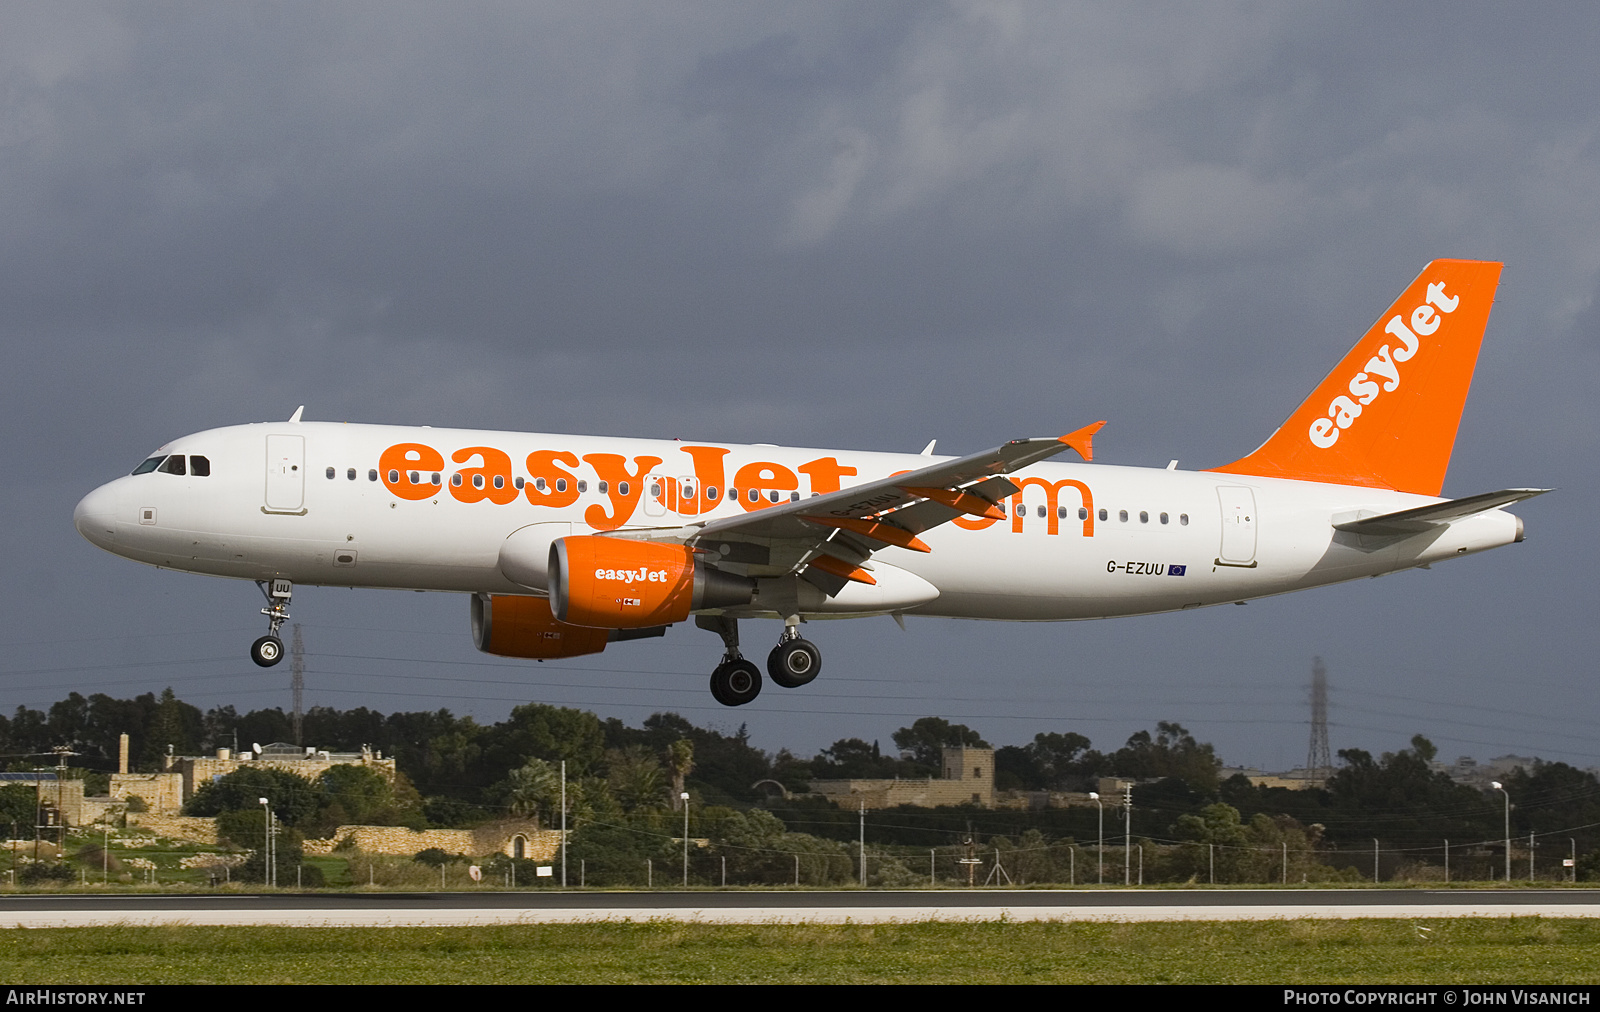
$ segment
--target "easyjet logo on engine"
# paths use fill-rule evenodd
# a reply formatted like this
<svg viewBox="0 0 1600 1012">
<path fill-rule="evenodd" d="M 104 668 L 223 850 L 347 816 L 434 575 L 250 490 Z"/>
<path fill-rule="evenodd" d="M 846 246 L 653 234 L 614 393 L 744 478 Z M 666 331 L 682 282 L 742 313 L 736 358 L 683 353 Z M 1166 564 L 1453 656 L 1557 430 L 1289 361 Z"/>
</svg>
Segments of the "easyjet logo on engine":
<svg viewBox="0 0 1600 1012">
<path fill-rule="evenodd" d="M 1455 312 L 1460 298 L 1447 295 L 1442 282 L 1429 283 L 1425 301 L 1411 310 L 1409 323 L 1397 314 L 1385 325 L 1385 333 L 1392 335 L 1397 343 L 1384 345 L 1348 383 L 1349 394 L 1340 394 L 1330 401 L 1325 417 L 1316 418 L 1309 427 L 1309 439 L 1314 446 L 1325 450 L 1336 444 L 1342 431 L 1350 428 L 1368 407 L 1384 393 L 1391 393 L 1399 388 L 1401 381 L 1401 364 L 1409 361 L 1418 353 L 1422 337 L 1430 337 L 1440 328 L 1444 314 Z"/>
<path fill-rule="evenodd" d="M 637 582 L 643 582 L 664 583 L 668 581 L 668 574 L 665 570 L 657 571 L 635 570 L 621 570 L 597 568 L 594 572 L 595 579 L 630 584 Z"/>
</svg>

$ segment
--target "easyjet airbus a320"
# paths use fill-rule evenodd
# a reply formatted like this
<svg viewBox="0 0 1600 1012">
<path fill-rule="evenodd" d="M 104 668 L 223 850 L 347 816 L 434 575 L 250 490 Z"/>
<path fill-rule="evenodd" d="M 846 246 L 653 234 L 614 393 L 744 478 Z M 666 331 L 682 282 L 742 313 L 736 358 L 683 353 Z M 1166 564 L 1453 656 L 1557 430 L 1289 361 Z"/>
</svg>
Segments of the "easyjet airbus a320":
<svg viewBox="0 0 1600 1012">
<path fill-rule="evenodd" d="M 739 619 L 778 619 L 784 626 L 765 668 L 780 687 L 800 687 L 820 673 L 821 653 L 798 630 L 809 619 L 916 615 L 1047 622 L 1174 611 L 1262 597 L 1421 566 L 1523 540 L 1523 524 L 1503 508 L 1544 490 L 1508 489 L 1446 501 L 1440 493 L 1500 273 L 1499 263 L 1439 259 L 1428 266 L 1283 425 L 1256 452 L 1204 472 L 1090 465 L 1096 423 L 1059 438 L 1025 439 L 962 457 L 313 422 L 258 423 L 210 430 L 175 440 L 78 503 L 73 520 L 85 538 L 110 552 L 157 567 L 255 581 L 266 596 L 269 631 L 250 648 L 256 664 L 275 665 L 284 651 L 278 636 L 295 583 L 467 593 L 477 648 L 501 656 L 544 659 L 599 653 L 612 641 L 649 637 L 688 619 L 720 636 L 725 651 L 711 678 L 711 694 L 726 706 L 750 703 L 763 686 L 759 668 L 740 654 Z M 1070 448 L 1086 463 L 1050 461 Z"/>
</svg>

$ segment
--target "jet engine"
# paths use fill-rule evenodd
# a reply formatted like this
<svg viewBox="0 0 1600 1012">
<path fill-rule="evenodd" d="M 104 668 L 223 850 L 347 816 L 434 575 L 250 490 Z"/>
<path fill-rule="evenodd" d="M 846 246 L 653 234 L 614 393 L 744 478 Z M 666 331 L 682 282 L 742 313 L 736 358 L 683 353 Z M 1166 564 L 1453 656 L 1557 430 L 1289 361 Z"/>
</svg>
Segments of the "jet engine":
<svg viewBox="0 0 1600 1012">
<path fill-rule="evenodd" d="M 749 603 L 755 595 L 755 581 L 719 570 L 699 560 L 694 550 L 682 545 L 589 536 L 571 536 L 554 541 L 549 552 L 548 581 L 556 620 L 574 625 L 610 629 L 638 629 L 684 621 L 693 610 L 733 607 Z"/>
</svg>

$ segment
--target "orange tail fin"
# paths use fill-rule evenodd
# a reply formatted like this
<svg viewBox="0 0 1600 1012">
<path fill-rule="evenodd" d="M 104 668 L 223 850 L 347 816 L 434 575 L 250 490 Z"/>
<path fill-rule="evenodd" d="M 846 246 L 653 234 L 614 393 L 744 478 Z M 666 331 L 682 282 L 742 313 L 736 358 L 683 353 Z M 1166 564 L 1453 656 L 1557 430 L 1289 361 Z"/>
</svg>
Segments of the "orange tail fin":
<svg viewBox="0 0 1600 1012">
<path fill-rule="evenodd" d="M 1502 267 L 1502 263 L 1439 259 L 1428 266 L 1281 427 L 1256 452 L 1214 471 L 1227 473 L 1376 487 L 1436 496 L 1440 493 Z"/>
</svg>

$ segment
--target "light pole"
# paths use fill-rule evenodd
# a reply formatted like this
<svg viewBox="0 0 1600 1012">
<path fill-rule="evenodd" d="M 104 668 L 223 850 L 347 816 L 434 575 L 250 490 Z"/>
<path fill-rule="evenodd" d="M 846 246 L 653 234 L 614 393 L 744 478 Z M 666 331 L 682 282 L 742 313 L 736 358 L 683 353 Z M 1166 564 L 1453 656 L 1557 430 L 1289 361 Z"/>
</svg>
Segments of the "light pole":
<svg viewBox="0 0 1600 1012">
<path fill-rule="evenodd" d="M 1104 838 L 1103 805 L 1098 792 L 1090 792 L 1090 799 L 1095 801 L 1099 810 L 1099 832 L 1097 848 L 1097 884 L 1103 884 L 1103 854 Z"/>
<path fill-rule="evenodd" d="M 271 811 L 269 805 L 269 801 L 265 796 L 258 799 L 264 813 L 264 845 L 263 849 L 264 865 L 263 869 L 264 883 L 268 888 L 272 885 L 272 875 L 273 867 L 272 854 Z"/>
<path fill-rule="evenodd" d="M 683 847 L 683 886 L 688 887 L 688 845 L 689 823 L 689 794 L 681 791 L 680 798 L 684 812 Z"/>
<path fill-rule="evenodd" d="M 1131 845 L 1131 812 L 1132 804 L 1131 783 L 1125 786 L 1124 804 L 1125 812 L 1124 886 L 1131 884 L 1130 877 Z"/>
<path fill-rule="evenodd" d="M 1500 782 L 1496 781 L 1490 783 L 1493 789 L 1500 791 L 1504 795 L 1505 827 L 1505 859 L 1506 881 L 1509 885 L 1511 878 L 1511 853 L 1510 846 L 1511 842 L 1509 820 L 1509 794 L 1505 790 Z"/>
</svg>

